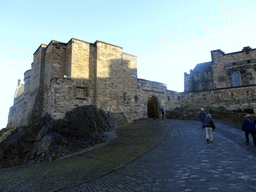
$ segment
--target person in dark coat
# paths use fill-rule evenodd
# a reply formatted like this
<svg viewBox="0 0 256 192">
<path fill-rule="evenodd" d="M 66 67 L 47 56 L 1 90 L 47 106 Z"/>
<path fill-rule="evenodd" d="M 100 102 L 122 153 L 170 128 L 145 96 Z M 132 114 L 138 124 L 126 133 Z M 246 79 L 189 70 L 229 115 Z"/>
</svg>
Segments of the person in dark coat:
<svg viewBox="0 0 256 192">
<path fill-rule="evenodd" d="M 203 108 L 202 107 L 200 112 L 199 110 L 198 116 L 201 122 L 201 128 L 203 128 L 203 123 L 206 116 L 206 114 Z"/>
<path fill-rule="evenodd" d="M 206 139 L 209 144 L 209 141 L 211 141 L 212 143 L 213 139 L 213 132 L 216 128 L 216 127 L 212 119 L 211 114 L 208 114 L 203 123 L 203 128 L 205 128 L 206 132 Z"/>
<path fill-rule="evenodd" d="M 256 130 L 255 128 L 256 120 L 252 120 L 251 117 L 251 115 L 247 114 L 245 117 L 245 119 L 242 124 L 242 131 L 246 132 L 245 133 L 246 141 L 247 146 L 249 143 L 249 134 L 251 134 L 253 138 L 253 142 L 256 147 L 256 137 L 255 139 Z"/>
<path fill-rule="evenodd" d="M 163 108 L 161 108 L 162 118 L 163 120 L 164 118 L 164 112 Z"/>
</svg>

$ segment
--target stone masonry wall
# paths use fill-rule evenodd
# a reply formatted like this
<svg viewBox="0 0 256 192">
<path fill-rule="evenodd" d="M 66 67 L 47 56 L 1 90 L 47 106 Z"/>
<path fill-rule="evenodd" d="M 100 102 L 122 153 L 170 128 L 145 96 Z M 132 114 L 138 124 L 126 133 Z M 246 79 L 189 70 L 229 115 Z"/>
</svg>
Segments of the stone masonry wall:
<svg viewBox="0 0 256 192">
<path fill-rule="evenodd" d="M 228 110 L 249 109 L 253 109 L 256 113 L 256 50 L 246 46 L 241 52 L 226 54 L 219 50 L 212 51 L 212 62 L 198 64 L 194 71 L 189 74 L 184 74 L 185 92 L 180 93 L 168 90 L 165 84 L 137 78 L 137 57 L 123 52 L 123 48 L 115 45 L 99 41 L 92 44 L 87 42 L 72 38 L 68 43 L 64 43 L 52 40 L 48 45 L 42 44 L 35 52 L 31 70 L 26 71 L 24 75 L 25 87 L 24 93 L 14 99 L 14 105 L 10 108 L 8 124 L 14 126 L 27 124 L 30 120 L 48 112 L 55 119 L 63 118 L 66 112 L 73 109 L 78 106 L 95 104 L 99 108 L 111 112 L 117 116 L 124 116 L 131 120 L 147 117 L 147 106 L 149 100 L 156 102 L 150 98 L 155 97 L 158 107 L 167 110 L 172 110 L 178 107 L 189 107 L 195 110 L 199 110 L 202 107 L 214 108 L 223 107 Z M 238 71 L 240 76 L 241 85 L 236 87 L 232 87 L 231 76 L 232 71 Z M 209 90 L 200 91 L 199 86 Z"/>
<path fill-rule="evenodd" d="M 22 95 L 20 95 L 16 100 L 15 98 L 15 103 L 10 109 L 8 117 L 8 125 L 16 126 L 21 123 L 23 119 L 23 115 L 24 111 L 23 109 L 26 101 L 23 93 Z"/>
<path fill-rule="evenodd" d="M 86 105 L 91 105 L 93 100 L 91 96 L 93 93 L 93 91 L 91 87 L 91 82 L 88 80 L 77 79 L 65 78 L 56 78 L 58 77 L 51 79 L 51 85 L 49 88 L 48 94 L 48 98 L 49 102 L 47 104 L 44 109 L 44 115 L 47 111 L 54 119 L 64 118 L 65 113 L 75 108 L 76 107 Z"/>
<path fill-rule="evenodd" d="M 66 54 L 66 64 L 65 62 L 66 69 L 66 73 L 64 73 L 68 76 L 67 77 L 71 78 L 71 70 L 72 54 L 72 39 L 67 43 Z"/>
<path fill-rule="evenodd" d="M 90 44 L 90 50 L 89 61 L 90 65 L 89 66 L 89 80 L 91 81 L 92 85 L 91 84 L 93 91 L 92 95 L 93 99 L 93 104 L 97 103 L 96 102 L 96 84 L 97 80 L 96 77 L 97 67 L 96 69 L 97 63 L 97 49 L 96 44 Z"/>
<path fill-rule="evenodd" d="M 89 61 L 90 51 L 90 43 L 76 39 L 72 38 L 72 51 L 71 70 L 71 78 L 82 79 L 89 79 Z"/>
<path fill-rule="evenodd" d="M 164 109 L 164 110 L 168 109 L 167 94 L 167 88 L 166 84 L 150 81 L 142 79 L 138 79 L 138 93 L 139 91 L 138 98 L 138 104 L 135 112 L 136 116 L 134 116 L 132 120 L 140 118 L 146 118 L 147 116 L 147 103 L 150 97 L 155 97 L 158 103 L 159 107 Z"/>
<path fill-rule="evenodd" d="M 27 124 L 29 121 L 34 110 L 35 112 L 38 106 L 35 106 L 36 100 L 38 94 L 40 82 L 40 74 L 42 62 L 45 60 L 41 57 L 44 57 L 45 48 L 47 45 L 42 44 L 37 50 L 34 54 L 34 58 L 31 71 L 27 71 L 25 75 L 25 78 L 30 77 L 28 82 L 26 78 L 25 81 L 25 88 L 24 93 L 19 96 L 18 98 L 14 99 L 14 104 L 10 109 L 10 111 L 8 117 L 8 125 L 16 126 L 20 124 Z"/>
<path fill-rule="evenodd" d="M 43 110 L 44 112 L 46 107 L 47 109 L 50 105 L 51 99 L 47 97 L 50 95 L 49 91 L 51 90 L 50 87 L 50 82 L 52 78 L 57 77 L 62 77 L 66 74 L 67 66 L 66 58 L 67 54 L 66 52 L 67 46 L 66 44 L 61 42 L 55 41 L 54 40 L 50 42 L 50 43 L 46 48 L 45 60 L 44 75 L 43 93 L 44 95 Z"/>
<path fill-rule="evenodd" d="M 50 74 L 50 79 L 52 79 L 54 77 L 63 77 L 65 74 L 66 76 L 66 47 L 67 47 L 65 43 L 60 42 L 56 41 L 52 41 L 51 45 L 52 47 L 51 63 Z"/>
<path fill-rule="evenodd" d="M 37 75 L 39 75 L 35 78 L 31 80 L 33 80 L 31 85 L 36 85 L 35 95 L 33 99 L 32 96 L 29 101 L 29 105 L 31 105 L 32 109 L 31 111 L 26 111 L 28 116 L 23 118 L 26 122 L 21 123 L 24 124 L 28 124 L 29 122 L 33 122 L 40 118 L 42 111 L 43 107 L 44 95 L 44 89 L 43 84 L 44 86 L 45 70 L 45 52 L 46 48 L 45 45 L 41 45 L 39 52 L 35 52 L 34 56 L 34 60 L 33 64 L 35 63 L 34 67 L 32 67 L 32 77 L 34 77 Z M 33 69 L 37 67 L 38 67 L 37 70 Z M 38 57 L 36 61 L 35 59 L 36 57 Z M 34 94 L 32 90 L 31 94 Z M 36 71 L 39 70 L 39 72 Z"/>
<path fill-rule="evenodd" d="M 201 107 L 205 108 L 206 107 L 211 107 L 215 108 L 222 107 L 226 108 L 228 110 L 236 110 L 240 109 L 242 110 L 250 108 L 252 109 L 256 109 L 256 92 L 255 90 L 256 86 L 244 86 L 246 87 L 241 87 L 227 88 L 196 92 L 186 93 L 174 93 L 169 92 L 169 94 L 170 100 L 168 101 L 169 109 L 172 110 L 177 107 L 182 107 L 186 106 L 192 108 L 200 110 Z"/>
<path fill-rule="evenodd" d="M 137 57 L 135 56 L 124 53 L 122 55 L 123 75 L 123 93 L 123 97 L 124 111 L 127 116 L 129 119 L 133 119 L 136 118 L 138 109 L 138 95 L 137 72 Z"/>
<path fill-rule="evenodd" d="M 230 80 L 227 77 L 225 65 L 229 64 L 230 63 L 235 63 L 243 61 L 255 59 L 256 57 L 256 51 L 255 49 L 251 50 L 248 50 L 244 49 L 243 51 L 234 53 L 226 54 L 219 50 L 213 51 L 211 52 L 212 56 L 213 66 L 213 74 L 214 74 L 213 78 L 214 84 L 214 88 L 219 88 L 232 87 Z"/>
<path fill-rule="evenodd" d="M 32 73 L 31 75 L 31 70 L 27 70 L 24 74 L 24 80 L 25 84 L 24 89 L 24 93 L 26 94 L 30 92 L 30 80 Z"/>
<path fill-rule="evenodd" d="M 123 112 L 123 74 L 122 51 L 122 47 L 120 47 L 99 41 L 96 42 L 97 48 L 97 67 L 96 72 L 97 76 L 96 85 L 96 102 L 97 107 L 102 109 L 106 111 L 115 112 Z"/>
</svg>

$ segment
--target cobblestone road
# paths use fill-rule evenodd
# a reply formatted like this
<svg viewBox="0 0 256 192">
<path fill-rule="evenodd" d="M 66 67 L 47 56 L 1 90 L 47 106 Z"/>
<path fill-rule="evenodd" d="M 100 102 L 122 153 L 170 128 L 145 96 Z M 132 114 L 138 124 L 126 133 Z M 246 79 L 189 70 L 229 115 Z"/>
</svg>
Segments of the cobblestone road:
<svg viewBox="0 0 256 192">
<path fill-rule="evenodd" d="M 218 191 L 244 191 L 242 192 L 256 191 L 256 148 L 252 143 L 252 138 L 250 138 L 250 146 L 245 145 L 245 136 L 241 130 L 219 122 L 216 122 L 217 129 L 214 133 L 214 139 L 213 143 L 207 143 L 205 137 L 205 131 L 200 128 L 200 121 L 159 120 L 157 120 L 165 125 L 168 131 L 166 137 L 155 147 L 151 150 L 134 161 L 115 171 L 107 175 L 90 182 L 71 188 L 59 191 L 140 191 Z"/>
</svg>

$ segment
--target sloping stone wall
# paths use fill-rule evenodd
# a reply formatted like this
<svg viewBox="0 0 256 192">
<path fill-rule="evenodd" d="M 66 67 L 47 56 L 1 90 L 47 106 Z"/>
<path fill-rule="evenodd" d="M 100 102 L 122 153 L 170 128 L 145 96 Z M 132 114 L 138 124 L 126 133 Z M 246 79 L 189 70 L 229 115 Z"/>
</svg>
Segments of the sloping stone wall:
<svg viewBox="0 0 256 192">
<path fill-rule="evenodd" d="M 246 86 L 242 87 L 226 88 L 205 91 L 186 93 L 169 93 L 170 100 L 169 103 L 169 109 L 172 110 L 178 107 L 185 107 L 185 106 L 196 109 L 200 110 L 201 107 L 205 108 L 206 107 L 210 107 L 214 108 L 223 107 L 228 110 L 235 110 L 242 109 L 240 110 L 249 109 L 256 109 L 256 86 Z"/>
</svg>

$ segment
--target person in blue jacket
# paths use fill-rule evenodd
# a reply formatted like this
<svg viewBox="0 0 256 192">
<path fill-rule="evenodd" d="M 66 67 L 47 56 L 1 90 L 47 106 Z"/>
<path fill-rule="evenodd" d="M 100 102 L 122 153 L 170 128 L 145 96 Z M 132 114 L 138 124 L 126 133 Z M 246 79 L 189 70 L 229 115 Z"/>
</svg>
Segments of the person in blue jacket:
<svg viewBox="0 0 256 192">
<path fill-rule="evenodd" d="M 201 127 L 203 130 L 203 124 L 204 120 L 206 117 L 206 113 L 202 107 L 200 112 L 199 110 L 198 116 L 201 122 Z"/>
<path fill-rule="evenodd" d="M 249 134 L 251 134 L 253 138 L 253 142 L 256 147 L 256 137 L 255 139 L 256 130 L 255 128 L 256 120 L 252 120 L 251 117 L 251 115 L 247 114 L 245 117 L 245 119 L 242 124 L 242 131 L 246 132 L 245 133 L 246 141 L 247 146 L 249 143 Z"/>
<path fill-rule="evenodd" d="M 213 142 L 213 131 L 215 131 L 216 127 L 212 119 L 212 118 L 211 114 L 208 114 L 206 118 L 205 118 L 203 123 L 203 127 L 206 131 L 206 137 L 207 143 L 212 142 Z"/>
</svg>

